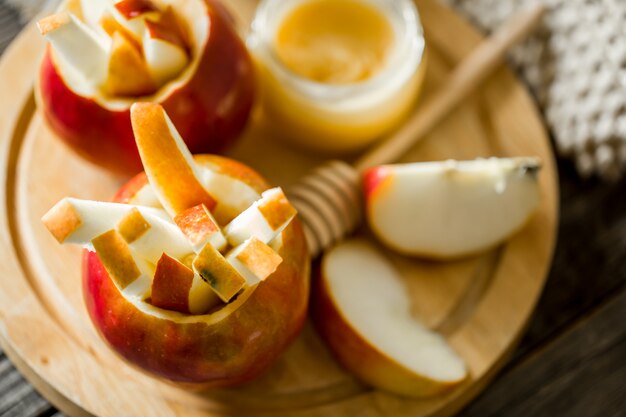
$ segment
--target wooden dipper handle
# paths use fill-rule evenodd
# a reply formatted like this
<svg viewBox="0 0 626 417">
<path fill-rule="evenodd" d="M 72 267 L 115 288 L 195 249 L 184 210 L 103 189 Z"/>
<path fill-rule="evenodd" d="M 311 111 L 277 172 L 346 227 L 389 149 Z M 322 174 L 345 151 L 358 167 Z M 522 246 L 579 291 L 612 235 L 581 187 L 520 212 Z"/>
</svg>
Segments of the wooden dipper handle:
<svg viewBox="0 0 626 417">
<path fill-rule="evenodd" d="M 342 161 L 332 161 L 318 168 L 301 180 L 287 191 L 289 198 L 297 209 L 303 222 L 311 256 L 315 257 L 323 250 L 345 237 L 359 224 L 361 217 L 360 175 L 369 168 L 395 161 L 424 136 L 457 106 L 499 66 L 509 48 L 529 35 L 539 21 L 544 11 L 544 7 L 538 4 L 517 14 L 505 22 L 494 34 L 487 38 L 466 58 L 456 67 L 442 87 L 435 93 L 425 98 L 415 113 L 401 128 L 380 144 L 369 151 L 355 163 L 354 167 Z"/>
</svg>

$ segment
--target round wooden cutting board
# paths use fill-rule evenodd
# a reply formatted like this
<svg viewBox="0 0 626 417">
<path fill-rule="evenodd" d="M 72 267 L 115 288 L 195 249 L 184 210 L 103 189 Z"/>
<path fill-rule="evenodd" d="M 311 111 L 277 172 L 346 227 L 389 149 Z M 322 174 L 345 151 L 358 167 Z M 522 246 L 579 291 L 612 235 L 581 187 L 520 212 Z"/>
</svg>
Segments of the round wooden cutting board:
<svg viewBox="0 0 626 417">
<path fill-rule="evenodd" d="M 500 69 L 489 81 L 404 157 L 406 161 L 456 159 L 492 156 L 537 155 L 544 161 L 540 179 L 542 204 L 527 226 L 502 247 L 481 256 L 452 263 L 433 263 L 392 256 L 403 275 L 412 300 L 415 317 L 443 334 L 469 365 L 471 379 L 448 395 L 422 400 L 405 399 L 365 387 L 340 368 L 310 325 L 270 371 L 259 379 L 241 388 L 192 393 L 155 380 L 128 366 L 103 344 L 90 323 L 83 305 L 80 280 L 80 248 L 59 246 L 43 227 L 39 219 L 57 200 L 65 196 L 107 200 L 122 182 L 79 159 L 49 132 L 35 106 L 31 87 L 45 42 L 31 24 L 9 49 L 0 64 L 0 163 L 2 215 L 0 221 L 0 343 L 16 365 L 48 399 L 68 415 L 147 416 L 285 415 L 290 416 L 443 416 L 455 413 L 484 387 L 508 357 L 523 331 L 543 287 L 555 242 L 558 194 L 555 167 L 548 140 L 540 118 L 526 90 L 507 68 Z M 424 95 L 436 90 L 451 69 L 480 42 L 480 35 L 448 9 L 433 0 L 417 0 L 426 34 L 429 62 Z M 242 141 L 229 154 L 253 166 L 277 185 L 290 185 L 323 159 L 273 141 L 267 127 L 254 120 Z M 242 21 L 248 20 L 255 2 L 239 0 L 237 14 Z"/>
</svg>

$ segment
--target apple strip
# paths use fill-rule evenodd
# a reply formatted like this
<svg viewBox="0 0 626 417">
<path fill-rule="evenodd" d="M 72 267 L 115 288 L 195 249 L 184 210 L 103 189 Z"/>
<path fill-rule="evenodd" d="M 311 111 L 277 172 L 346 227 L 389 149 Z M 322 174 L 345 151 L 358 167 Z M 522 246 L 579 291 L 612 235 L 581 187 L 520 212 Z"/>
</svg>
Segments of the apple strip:
<svg viewBox="0 0 626 417">
<path fill-rule="evenodd" d="M 194 250 L 198 252 L 208 243 L 219 251 L 223 250 L 226 246 L 227 242 L 218 224 L 204 204 L 200 204 L 182 212 L 175 217 L 174 221 L 188 239 Z"/>
<path fill-rule="evenodd" d="M 103 16 L 110 8 L 113 4 L 113 0 L 80 0 L 82 16 L 87 24 L 91 27 L 98 27 L 101 20 Z"/>
<path fill-rule="evenodd" d="M 252 237 L 231 251 L 226 257 L 227 261 L 243 276 L 245 277 L 247 286 L 253 286 L 264 280 L 275 271 L 282 262 L 282 258 L 270 247 L 256 238 Z"/>
<path fill-rule="evenodd" d="M 229 302 L 239 291 L 243 289 L 247 282 L 245 277 L 231 265 L 221 253 L 208 243 L 196 257 L 193 262 L 193 268 L 195 272 L 199 274 L 206 283 L 212 288 L 222 301 Z"/>
<path fill-rule="evenodd" d="M 231 245 L 236 246 L 241 244 L 251 237 L 253 237 L 266 244 L 270 242 L 279 235 L 295 216 L 297 212 L 293 206 L 288 201 L 280 187 L 277 187 L 272 189 L 265 191 L 260 199 L 255 202 L 238 216 L 229 223 L 224 230 L 227 239 Z"/>
<path fill-rule="evenodd" d="M 106 79 L 109 56 L 108 52 L 109 48 L 107 40 L 100 36 L 71 13 L 64 12 L 47 17 L 38 21 L 37 25 L 40 31 L 52 45 L 55 53 L 80 74 L 94 87 L 102 85 Z"/>
<path fill-rule="evenodd" d="M 171 257 L 164 253 L 157 263 L 151 290 L 151 304 L 160 308 L 177 311 L 186 314 L 203 314 L 209 311 L 209 309 L 221 303 L 218 297 L 214 292 L 209 285 L 204 282 L 193 270 L 176 259 Z"/>
<path fill-rule="evenodd" d="M 110 230 L 96 237 L 92 240 L 92 244 L 102 263 L 111 277 L 122 290 L 138 278 L 142 274 L 134 259 L 128 245 L 122 236 L 116 230 Z"/>
<path fill-rule="evenodd" d="M 131 242 L 127 242 L 138 255 L 149 262 L 156 263 L 164 251 L 174 257 L 181 258 L 193 252 L 193 249 L 181 231 L 167 217 L 163 210 L 117 203 L 100 202 L 70 198 L 65 198 L 48 211 L 42 218 L 43 223 L 57 240 L 61 243 L 73 243 L 82 245 L 90 249 L 92 239 L 112 229 L 118 228 L 123 239 L 125 237 Z"/>
<path fill-rule="evenodd" d="M 259 193 L 243 181 L 213 170 L 205 169 L 202 173 L 201 181 L 205 188 L 213 195 L 219 196 L 219 200 L 214 209 L 211 210 L 215 218 L 222 224 L 227 224 L 261 197 Z"/>
<path fill-rule="evenodd" d="M 183 41 L 178 35 L 174 29 L 162 23 L 146 20 L 145 25 L 146 29 L 143 38 L 143 49 L 145 58 L 151 75 L 156 82 L 160 85 L 168 81 L 181 72 L 189 62 L 189 58 Z"/>
<path fill-rule="evenodd" d="M 191 154 L 171 121 L 161 106 L 153 103 L 135 103 L 131 108 L 131 120 L 136 142 L 148 179 L 165 210 L 173 217 L 185 210 L 203 203 L 210 211 L 215 207 L 216 201 L 210 193 L 205 189 L 200 181 L 200 169 L 195 163 Z"/>
<path fill-rule="evenodd" d="M 146 19 L 158 20 L 161 14 L 157 6 L 151 0 L 123 0 L 115 3 L 115 5 L 109 9 L 117 22 L 129 31 L 139 43 L 142 39 L 145 31 L 145 23 Z"/>
<path fill-rule="evenodd" d="M 120 32 L 113 32 L 111 48 L 107 70 L 107 77 L 104 86 L 105 90 L 111 95 L 124 96 L 139 96 L 149 94 L 156 90 L 156 86 L 145 61 L 142 56 L 139 49 L 132 43 Z"/>
</svg>

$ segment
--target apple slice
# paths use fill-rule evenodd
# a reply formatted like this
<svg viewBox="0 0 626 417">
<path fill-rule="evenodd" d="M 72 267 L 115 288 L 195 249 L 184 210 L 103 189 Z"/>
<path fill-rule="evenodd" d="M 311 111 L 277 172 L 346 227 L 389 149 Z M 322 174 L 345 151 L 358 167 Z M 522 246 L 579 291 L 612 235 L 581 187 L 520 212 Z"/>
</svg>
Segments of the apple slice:
<svg viewBox="0 0 626 417">
<path fill-rule="evenodd" d="M 204 204 L 200 204 L 182 212 L 175 217 L 174 221 L 185 235 L 196 252 L 199 251 L 208 243 L 219 251 L 226 247 L 227 242 L 218 224 Z"/>
<path fill-rule="evenodd" d="M 152 92 L 156 89 L 156 85 L 153 80 L 146 63 L 137 47 L 124 36 L 120 31 L 113 32 L 110 56 L 108 64 L 107 77 L 104 87 L 108 94 L 115 96 L 139 96 L 148 94 Z"/>
<path fill-rule="evenodd" d="M 146 19 L 158 20 L 161 14 L 159 9 L 151 0 L 123 0 L 115 3 L 113 7 L 109 9 L 116 20 L 131 33 L 138 42 L 141 42 L 145 31 L 145 23 Z"/>
<path fill-rule="evenodd" d="M 138 278 L 142 274 L 134 259 L 128 245 L 122 236 L 115 230 L 110 230 L 94 238 L 92 241 L 93 246 L 101 261 L 109 274 L 122 290 Z"/>
<path fill-rule="evenodd" d="M 295 216 L 297 212 L 287 199 L 279 186 L 262 193 L 262 197 L 229 223 L 224 230 L 227 239 L 231 245 L 236 246 L 241 244 L 251 237 L 254 237 L 266 244 L 270 242 L 284 230 L 284 229 Z"/>
<path fill-rule="evenodd" d="M 252 237 L 231 251 L 226 257 L 227 261 L 243 276 L 245 277 L 247 286 L 253 286 L 264 280 L 274 272 L 282 262 L 282 258 L 270 247 L 256 238 Z"/>
<path fill-rule="evenodd" d="M 154 277 L 151 289 L 151 302 L 154 306 L 168 310 L 176 311 L 187 314 L 190 314 L 189 301 L 189 295 L 195 274 L 192 270 L 177 260 L 164 253 L 157 263 Z"/>
<path fill-rule="evenodd" d="M 110 10 L 105 10 L 101 16 L 97 26 L 99 28 L 109 37 L 112 38 L 115 32 L 119 32 L 125 36 L 138 50 L 142 50 L 142 44 L 134 38 L 134 35 L 130 32 L 116 20 Z"/>
<path fill-rule="evenodd" d="M 246 278 L 234 268 L 219 251 L 208 243 L 193 261 L 193 268 L 195 272 L 201 276 L 204 280 L 222 300 L 227 303 L 246 285 Z"/>
<path fill-rule="evenodd" d="M 117 203 L 100 202 L 70 198 L 65 198 L 55 205 L 42 217 L 42 221 L 55 238 L 61 243 L 75 243 L 91 249 L 91 241 L 96 237 L 116 227 L 121 232 L 120 236 L 128 238 L 131 242 L 127 242 L 138 255 L 149 262 L 156 263 L 164 251 L 174 257 L 181 258 L 193 252 L 193 249 L 181 231 L 168 218 L 162 209 L 134 206 Z"/>
<path fill-rule="evenodd" d="M 453 161 L 388 165 L 376 167 L 366 172 L 364 178 L 364 189 L 368 224 L 379 239 L 391 248 L 405 254 L 447 259 L 474 254 L 498 245 L 524 226 L 538 204 L 540 195 L 537 174 L 541 165 L 536 158 L 492 158 L 461 162 Z"/>
<path fill-rule="evenodd" d="M 93 87 L 100 85 L 106 80 L 109 44 L 105 38 L 100 36 L 71 13 L 63 12 L 39 20 L 37 24 L 40 31 L 53 46 L 55 53 L 87 81 Z"/>
<path fill-rule="evenodd" d="M 465 380 L 467 373 L 463 360 L 449 347 L 444 338 L 415 321 L 411 316 L 409 300 L 400 277 L 386 258 L 370 244 L 361 240 L 343 241 L 324 255 L 321 263 L 317 297 L 313 298 L 314 302 L 313 311 L 315 323 L 340 363 L 357 376 L 372 386 L 397 394 L 414 397 L 421 397 L 438 394 L 450 389 Z"/>
<path fill-rule="evenodd" d="M 79 0 L 80 3 L 83 20 L 86 24 L 93 28 L 96 28 L 100 26 L 99 24 L 104 15 L 106 14 L 113 4 L 113 0 Z"/>
<path fill-rule="evenodd" d="M 203 314 L 209 311 L 213 307 L 221 303 L 219 299 L 208 284 L 207 284 L 191 269 L 178 260 L 163 253 L 157 264 L 151 288 L 151 303 L 155 306 L 161 308 L 180 312 L 186 314 Z"/>
<path fill-rule="evenodd" d="M 146 174 L 153 189 L 162 205 L 172 217 L 189 208 L 203 204 L 211 211 L 216 205 L 216 201 L 203 186 L 200 180 L 200 170 L 195 163 L 191 154 L 168 116 L 160 105 L 152 103 L 135 103 L 131 108 L 131 120 L 136 142 Z"/>
<path fill-rule="evenodd" d="M 132 208 L 124 218 L 119 221 L 117 228 L 121 235 L 128 244 L 132 243 L 136 241 L 146 234 L 151 229 L 151 225 L 142 215 L 137 208 Z"/>
<path fill-rule="evenodd" d="M 185 45 L 174 29 L 159 22 L 155 22 L 147 19 L 145 22 L 146 29 L 143 39 L 143 49 L 145 58 L 151 75 L 156 82 L 161 85 L 178 75 L 187 65 L 189 61 L 189 57 L 185 49 Z"/>
</svg>

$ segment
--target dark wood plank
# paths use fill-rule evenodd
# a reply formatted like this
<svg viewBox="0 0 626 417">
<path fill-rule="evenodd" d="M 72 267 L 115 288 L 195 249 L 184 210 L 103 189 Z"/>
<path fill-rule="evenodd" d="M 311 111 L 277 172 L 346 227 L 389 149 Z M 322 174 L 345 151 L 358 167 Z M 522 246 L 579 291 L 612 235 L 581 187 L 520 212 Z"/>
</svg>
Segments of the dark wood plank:
<svg viewBox="0 0 626 417">
<path fill-rule="evenodd" d="M 20 19 L 19 13 L 13 8 L 7 5 L 4 1 L 0 1 L 0 54 L 2 53 L 21 29 L 22 25 Z"/>
<path fill-rule="evenodd" d="M 54 410 L 51 406 L 21 375 L 4 355 L 0 353 L 0 416 L 4 417 L 41 416 L 42 414 L 49 413 Z"/>
<path fill-rule="evenodd" d="M 571 162 L 560 159 L 559 166 L 561 195 L 560 226 L 557 246 L 549 278 L 528 330 L 514 358 L 520 358 L 535 348 L 556 335 L 590 309 L 597 307 L 607 297 L 626 286 L 626 177 L 617 183 L 603 183 L 596 179 L 584 180 L 579 178 Z"/>
<path fill-rule="evenodd" d="M 517 417 L 532 416 L 536 417 L 549 416 L 587 417 L 598 416 L 626 416 L 626 291 L 622 291 L 604 305 L 545 346 L 527 357 L 498 378 L 486 392 L 460 414 L 464 417 L 481 417 L 498 416 Z"/>
</svg>

